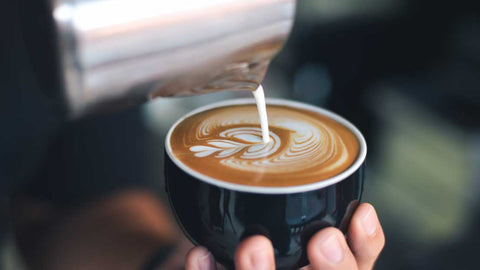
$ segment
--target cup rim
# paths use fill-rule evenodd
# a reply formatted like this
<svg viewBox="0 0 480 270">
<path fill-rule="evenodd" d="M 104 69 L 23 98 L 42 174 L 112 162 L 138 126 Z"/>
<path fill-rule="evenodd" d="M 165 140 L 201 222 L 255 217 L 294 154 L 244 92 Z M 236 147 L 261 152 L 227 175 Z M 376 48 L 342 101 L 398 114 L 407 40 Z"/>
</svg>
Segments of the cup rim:
<svg viewBox="0 0 480 270">
<path fill-rule="evenodd" d="M 167 154 L 174 164 L 191 176 L 199 180 L 218 187 L 241 192 L 265 194 L 284 194 L 305 192 L 320 189 L 340 182 L 346 179 L 358 170 L 365 160 L 367 151 L 367 147 L 366 142 L 361 132 L 350 122 L 341 116 L 328 110 L 305 103 L 301 102 L 274 98 L 266 98 L 266 104 L 275 105 L 283 105 L 289 107 L 307 110 L 319 113 L 336 121 L 350 130 L 356 137 L 359 143 L 359 153 L 354 163 L 344 171 L 327 179 L 312 183 L 293 186 L 271 187 L 246 185 L 227 182 L 221 180 L 210 176 L 205 175 L 190 168 L 178 160 L 173 154 L 170 143 L 170 139 L 174 129 L 184 120 L 191 116 L 211 109 L 234 105 L 255 104 L 254 98 L 241 98 L 239 99 L 231 99 L 210 104 L 191 111 L 176 121 L 169 130 L 165 139 L 165 147 Z"/>
</svg>

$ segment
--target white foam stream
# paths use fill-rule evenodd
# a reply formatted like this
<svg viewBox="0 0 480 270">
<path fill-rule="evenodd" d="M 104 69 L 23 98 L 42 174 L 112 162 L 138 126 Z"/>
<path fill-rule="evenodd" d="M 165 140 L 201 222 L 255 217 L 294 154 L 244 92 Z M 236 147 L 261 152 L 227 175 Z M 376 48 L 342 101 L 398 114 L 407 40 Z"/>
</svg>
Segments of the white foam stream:
<svg viewBox="0 0 480 270">
<path fill-rule="evenodd" d="M 252 92 L 254 96 L 256 103 L 261 125 L 262 135 L 263 141 L 264 143 L 268 143 L 270 139 L 269 132 L 268 121 L 266 107 L 265 97 L 263 88 L 260 84 L 259 86 L 256 90 Z"/>
</svg>

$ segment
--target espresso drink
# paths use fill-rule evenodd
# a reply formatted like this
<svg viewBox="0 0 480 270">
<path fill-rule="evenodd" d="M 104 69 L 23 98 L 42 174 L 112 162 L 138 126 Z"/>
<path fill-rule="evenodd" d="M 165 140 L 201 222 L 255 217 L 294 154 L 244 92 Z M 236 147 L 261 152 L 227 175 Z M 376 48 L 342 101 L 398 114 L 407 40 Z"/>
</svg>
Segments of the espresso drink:
<svg viewBox="0 0 480 270">
<path fill-rule="evenodd" d="M 173 130 L 170 139 L 172 154 L 182 163 L 196 172 L 221 181 L 245 185 L 271 187 L 294 186 L 321 181 L 341 173 L 351 166 L 357 158 L 359 150 L 359 143 L 356 137 L 348 128 L 326 116 L 319 113 L 299 108 L 281 105 L 268 105 L 269 141 L 264 144 L 256 104 L 240 104 L 215 108 L 198 113 L 183 119 Z"/>
</svg>

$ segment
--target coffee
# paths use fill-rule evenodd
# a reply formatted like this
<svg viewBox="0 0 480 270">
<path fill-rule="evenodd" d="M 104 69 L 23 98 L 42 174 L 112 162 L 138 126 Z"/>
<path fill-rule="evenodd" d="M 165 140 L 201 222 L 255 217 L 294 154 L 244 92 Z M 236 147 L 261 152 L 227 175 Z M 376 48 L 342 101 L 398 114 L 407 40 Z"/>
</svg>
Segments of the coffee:
<svg viewBox="0 0 480 270">
<path fill-rule="evenodd" d="M 169 142 L 172 154 L 180 162 L 193 171 L 218 180 L 242 185 L 272 187 L 296 186 L 321 181 L 339 174 L 349 168 L 356 161 L 359 151 L 359 143 L 357 138 L 351 130 L 329 117 L 319 112 L 297 107 L 287 106 L 279 104 L 269 104 L 267 108 L 270 139 L 268 143 L 263 143 L 257 108 L 254 104 L 235 104 L 227 106 L 210 109 L 189 116 L 178 123 L 171 132 Z"/>
<path fill-rule="evenodd" d="M 263 142 L 260 120 L 262 113 L 258 113 L 255 102 L 251 99 L 235 99 L 212 104 L 193 111 L 176 122 L 168 132 L 165 142 L 165 189 L 174 214 L 186 235 L 196 245 L 204 246 L 212 253 L 216 260 L 228 268 L 234 268 L 235 251 L 242 240 L 251 235 L 259 234 L 267 236 L 275 250 L 275 263 L 278 269 L 297 269 L 308 264 L 307 244 L 314 233 L 327 226 L 333 226 L 346 233 L 351 215 L 362 196 L 367 145 L 360 131 L 345 119 L 331 112 L 311 105 L 286 100 L 270 99 L 266 101 L 270 128 L 267 143 Z"/>
</svg>

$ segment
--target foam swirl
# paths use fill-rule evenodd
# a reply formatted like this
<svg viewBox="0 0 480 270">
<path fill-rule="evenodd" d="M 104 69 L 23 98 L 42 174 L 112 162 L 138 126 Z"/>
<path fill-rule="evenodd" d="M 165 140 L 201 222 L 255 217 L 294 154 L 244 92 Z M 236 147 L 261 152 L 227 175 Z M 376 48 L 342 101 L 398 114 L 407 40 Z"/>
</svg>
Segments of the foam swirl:
<svg viewBox="0 0 480 270">
<path fill-rule="evenodd" d="M 346 128 L 340 124 L 320 114 L 281 106 L 268 106 L 270 137 L 269 143 L 263 143 L 256 108 L 250 105 L 240 105 L 226 108 L 219 108 L 201 113 L 185 119 L 174 131 L 171 144 L 176 157 L 193 169 L 209 176 L 225 181 L 250 185 L 271 186 L 285 186 L 309 183 L 322 180 L 342 172 L 352 164 L 358 153 L 358 142 L 353 134 Z"/>
</svg>

